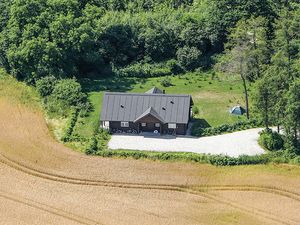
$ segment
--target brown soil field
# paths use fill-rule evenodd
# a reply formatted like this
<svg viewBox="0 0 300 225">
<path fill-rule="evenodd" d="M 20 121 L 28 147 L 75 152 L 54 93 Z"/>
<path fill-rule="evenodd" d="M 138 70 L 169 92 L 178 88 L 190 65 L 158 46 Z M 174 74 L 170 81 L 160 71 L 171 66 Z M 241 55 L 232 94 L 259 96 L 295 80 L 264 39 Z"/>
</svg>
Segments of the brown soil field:
<svg viewBox="0 0 300 225">
<path fill-rule="evenodd" d="M 42 113 L 38 109 L 33 110 L 20 104 L 12 103 L 6 98 L 0 98 L 0 224 L 110 224 L 122 225 L 161 224 L 184 224 L 188 225 L 199 224 L 211 225 L 220 224 L 300 224 L 300 168 L 296 166 L 284 165 L 265 165 L 230 167 L 215 167 L 210 165 L 180 162 L 158 162 L 142 160 L 117 159 L 86 156 L 71 150 L 54 140 L 50 134 Z"/>
</svg>

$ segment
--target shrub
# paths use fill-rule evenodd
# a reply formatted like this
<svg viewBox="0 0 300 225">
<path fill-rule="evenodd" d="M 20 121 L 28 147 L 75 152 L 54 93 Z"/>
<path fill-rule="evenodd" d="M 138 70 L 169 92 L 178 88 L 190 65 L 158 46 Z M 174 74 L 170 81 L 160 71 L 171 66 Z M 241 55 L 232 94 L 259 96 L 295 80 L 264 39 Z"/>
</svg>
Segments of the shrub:
<svg viewBox="0 0 300 225">
<path fill-rule="evenodd" d="M 186 70 L 188 70 L 188 71 L 196 69 L 200 64 L 200 57 L 202 56 L 202 52 L 198 49 L 196 47 L 192 47 L 184 46 L 183 48 L 179 48 L 176 54 L 177 56 L 177 60 L 180 66 Z"/>
<path fill-rule="evenodd" d="M 172 74 L 176 75 L 184 72 L 183 68 L 182 68 L 176 60 L 169 60 L 167 63 L 167 65 L 169 68 Z"/>
<path fill-rule="evenodd" d="M 276 132 L 274 132 L 271 130 L 265 130 L 260 133 L 259 144 L 265 148 L 271 151 L 274 151 L 282 149 L 284 145 L 284 141 L 281 135 Z"/>
<path fill-rule="evenodd" d="M 238 165 L 265 164 L 269 162 L 270 160 L 268 156 L 269 155 L 258 155 L 252 156 L 242 155 L 238 157 L 231 157 L 223 155 L 212 155 L 209 157 L 209 161 L 212 165 L 221 166 L 233 166 Z"/>
<path fill-rule="evenodd" d="M 290 160 L 290 162 L 291 164 L 300 165 L 300 156 L 298 156 Z"/>
<path fill-rule="evenodd" d="M 195 115 L 199 114 L 199 108 L 197 106 L 193 106 L 192 110 L 194 114 L 197 114 Z"/>
<path fill-rule="evenodd" d="M 162 76 L 171 75 L 171 72 L 169 68 L 162 64 L 155 64 L 141 63 L 137 63 L 128 66 L 124 68 L 118 69 L 115 71 L 119 76 L 126 77 L 149 78 L 147 77 L 158 77 Z"/>
<path fill-rule="evenodd" d="M 218 134 L 228 133 L 236 131 L 240 131 L 243 130 L 257 127 L 261 126 L 261 122 L 257 120 L 249 120 L 245 121 L 240 121 L 233 124 L 224 124 L 217 127 L 205 127 L 200 123 L 195 123 L 192 128 L 192 135 L 200 137 L 205 136 L 220 135 Z"/>
<path fill-rule="evenodd" d="M 58 81 L 53 90 L 52 95 L 55 99 L 59 101 L 64 102 L 66 106 L 76 106 L 80 104 L 81 103 L 86 102 L 87 97 L 82 91 L 81 85 L 74 79 L 65 79 Z"/>
<path fill-rule="evenodd" d="M 172 86 L 171 79 L 168 77 L 163 78 L 160 82 L 160 84 L 164 87 L 168 87 Z"/>
<path fill-rule="evenodd" d="M 60 116 L 67 116 L 70 111 L 70 109 L 74 108 L 80 111 L 80 115 L 85 116 L 90 109 L 90 105 L 87 98 L 87 96 L 84 92 L 83 94 L 81 86 L 75 79 L 64 79 L 56 82 L 50 95 L 44 98 L 45 106 L 49 114 L 57 114 Z M 43 86 L 38 86 L 41 87 Z"/>
<path fill-rule="evenodd" d="M 70 141 L 71 137 L 72 134 L 78 118 L 78 110 L 72 110 L 68 125 L 67 125 L 64 136 L 63 136 L 61 140 L 64 142 L 66 142 Z"/>
<path fill-rule="evenodd" d="M 42 78 L 36 82 L 36 86 L 37 90 L 42 97 L 45 97 L 51 95 L 57 82 L 57 79 L 53 76 L 47 76 L 43 78 Z"/>
<path fill-rule="evenodd" d="M 94 135 L 92 138 L 91 136 L 87 149 L 86 147 L 85 153 L 88 155 L 96 154 L 96 153 L 98 149 L 98 142 L 96 137 Z"/>
</svg>

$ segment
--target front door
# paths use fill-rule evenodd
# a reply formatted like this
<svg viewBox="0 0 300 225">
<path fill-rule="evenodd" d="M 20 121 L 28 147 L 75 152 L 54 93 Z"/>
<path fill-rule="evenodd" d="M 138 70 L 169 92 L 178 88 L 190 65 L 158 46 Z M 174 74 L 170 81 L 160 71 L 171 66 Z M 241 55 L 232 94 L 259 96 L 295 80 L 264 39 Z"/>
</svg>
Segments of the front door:
<svg viewBox="0 0 300 225">
<path fill-rule="evenodd" d="M 152 132 L 157 131 L 159 134 L 160 130 L 160 127 L 158 127 L 158 124 L 150 122 L 148 123 L 140 123 L 140 127 L 142 132 L 149 132 L 154 133 Z"/>
</svg>

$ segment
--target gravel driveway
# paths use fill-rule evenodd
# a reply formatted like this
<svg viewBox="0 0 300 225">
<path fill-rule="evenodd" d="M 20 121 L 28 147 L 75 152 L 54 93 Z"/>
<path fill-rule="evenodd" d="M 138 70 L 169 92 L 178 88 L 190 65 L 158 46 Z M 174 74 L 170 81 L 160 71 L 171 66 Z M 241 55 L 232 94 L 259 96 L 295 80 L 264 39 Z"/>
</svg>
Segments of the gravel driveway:
<svg viewBox="0 0 300 225">
<path fill-rule="evenodd" d="M 263 154 L 264 150 L 259 146 L 257 142 L 259 135 L 258 133 L 263 129 L 251 129 L 247 130 L 233 133 L 216 136 L 196 138 L 192 137 L 188 137 L 182 136 L 183 137 L 165 136 L 154 136 L 146 134 L 138 136 L 126 135 L 113 135 L 108 145 L 110 149 L 117 149 L 140 150 L 154 151 L 171 152 L 186 152 L 218 154 L 222 154 L 234 157 L 241 155 L 252 155 Z"/>
</svg>

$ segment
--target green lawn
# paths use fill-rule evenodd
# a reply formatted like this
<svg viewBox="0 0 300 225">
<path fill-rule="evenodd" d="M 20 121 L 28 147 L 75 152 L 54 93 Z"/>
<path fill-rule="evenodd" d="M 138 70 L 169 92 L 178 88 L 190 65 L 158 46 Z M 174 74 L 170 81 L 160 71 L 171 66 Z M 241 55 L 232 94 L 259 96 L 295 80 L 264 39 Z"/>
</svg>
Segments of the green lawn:
<svg viewBox="0 0 300 225">
<path fill-rule="evenodd" d="M 229 114 L 229 109 L 233 106 L 238 104 L 245 105 L 244 102 L 242 86 L 240 80 L 236 77 L 221 75 L 213 77 L 211 73 L 191 73 L 179 76 L 170 76 L 172 86 L 163 88 L 160 82 L 165 77 L 143 79 L 133 78 L 110 79 L 96 80 L 85 80 L 81 81 L 84 89 L 88 94 L 91 102 L 93 106 L 93 110 L 88 117 L 80 118 L 75 128 L 76 133 L 84 137 L 91 137 L 94 128 L 98 125 L 101 109 L 103 95 L 104 91 L 138 92 L 142 93 L 150 89 L 154 86 L 166 90 L 166 93 L 171 94 L 175 93 L 180 94 L 191 94 L 195 104 L 199 109 L 199 114 L 195 117 L 203 119 L 211 126 L 217 126 L 226 123 L 232 123 L 245 118 L 243 117 L 234 116 Z"/>
</svg>

